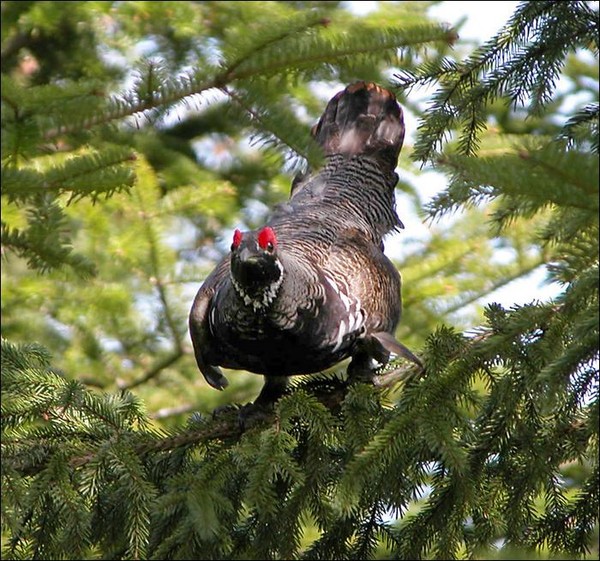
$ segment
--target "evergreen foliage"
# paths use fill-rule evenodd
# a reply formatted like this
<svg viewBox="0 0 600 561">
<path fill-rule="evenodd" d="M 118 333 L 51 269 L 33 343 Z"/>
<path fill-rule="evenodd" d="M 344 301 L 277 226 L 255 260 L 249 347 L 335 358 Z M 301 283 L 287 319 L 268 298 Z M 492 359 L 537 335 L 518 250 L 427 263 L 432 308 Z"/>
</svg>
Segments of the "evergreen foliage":
<svg viewBox="0 0 600 561">
<path fill-rule="evenodd" d="M 429 2 L 382 3 L 371 13 L 357 17 L 337 2 L 81 2 L 3 2 L 2 11 L 2 555 L 8 559 L 436 559 L 535 556 L 598 558 L 598 328 L 598 5 L 570 2 L 522 2 L 498 34 L 470 53 L 455 31 L 432 21 Z M 400 164 L 400 218 L 424 208 L 432 234 L 418 245 L 410 241 L 397 264 L 403 276 L 404 314 L 398 337 L 421 352 L 425 373 L 396 362 L 371 384 L 349 383 L 341 371 L 299 378 L 271 413 L 241 430 L 236 409 L 216 407 L 251 400 L 262 380 L 240 373 L 223 394 L 206 387 L 193 361 L 186 320 L 194 292 L 227 246 L 229 227 L 259 225 L 272 206 L 287 198 L 293 168 L 321 161 L 308 133 L 332 93 L 358 78 L 393 86 L 402 104 L 421 118 L 414 146 L 405 145 Z M 556 298 L 512 305 L 478 304 L 483 297 L 541 267 L 559 290 Z M 448 186 L 425 203 L 408 177 L 416 172 L 410 159 L 444 172 Z M 414 87 L 425 84 L 435 87 L 425 111 L 413 99 Z M 434 225 L 452 215 L 444 229 Z M 498 261 L 498 248 L 511 258 Z"/>
<path fill-rule="evenodd" d="M 565 2 L 558 5 L 551 1 L 522 2 L 502 30 L 463 61 L 458 62 L 448 59 L 426 63 L 413 71 L 408 70 L 398 75 L 400 87 L 405 88 L 434 81 L 441 84 L 432 98 L 427 120 L 423 120 L 415 150 L 415 156 L 423 160 L 431 159 L 447 133 L 455 128 L 459 128 L 458 149 L 462 154 L 473 155 L 477 151 L 479 133 L 485 128 L 486 107 L 501 95 L 516 107 L 528 104 L 528 113 L 537 114 L 553 99 L 557 83 L 565 63 L 567 54 L 581 48 L 598 50 L 598 14 L 588 2 Z M 572 124 L 588 123 L 592 125 L 599 106 L 596 101 L 579 113 Z M 594 143 L 598 144 L 596 127 Z"/>
</svg>

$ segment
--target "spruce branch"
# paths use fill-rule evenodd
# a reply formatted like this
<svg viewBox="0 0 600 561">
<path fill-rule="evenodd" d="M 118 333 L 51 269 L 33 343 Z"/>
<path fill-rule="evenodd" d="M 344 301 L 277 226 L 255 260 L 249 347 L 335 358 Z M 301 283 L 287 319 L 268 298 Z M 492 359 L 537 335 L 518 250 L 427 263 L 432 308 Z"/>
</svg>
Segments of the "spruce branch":
<svg viewBox="0 0 600 561">
<path fill-rule="evenodd" d="M 0 62 L 3 67 L 5 62 L 17 53 L 24 47 L 28 45 L 32 36 L 31 32 L 14 32 L 9 38 L 3 41 L 0 56 Z"/>
<path fill-rule="evenodd" d="M 281 72 L 300 71 L 313 68 L 319 64 L 340 62 L 348 58 L 363 54 L 373 56 L 380 56 L 382 51 L 392 51 L 403 48 L 418 48 L 425 44 L 438 41 L 451 44 L 456 38 L 455 33 L 442 26 L 424 25 L 401 29 L 391 28 L 363 33 L 361 42 L 350 36 L 339 36 L 335 41 L 316 35 L 297 36 L 298 32 L 317 25 L 325 25 L 325 19 L 310 20 L 290 31 L 260 43 L 238 59 L 227 61 L 219 68 L 204 68 L 185 73 L 174 79 L 166 80 L 150 91 L 146 88 L 155 82 L 148 76 L 155 73 L 154 65 L 148 65 L 145 78 L 141 73 L 138 82 L 146 86 L 143 90 L 124 93 L 111 98 L 102 112 L 89 115 L 76 124 L 59 125 L 46 131 L 43 138 L 50 140 L 59 136 L 90 128 L 173 104 L 185 98 L 205 92 L 213 88 L 219 89 L 261 77 L 266 78 Z M 283 51 L 276 47 L 284 39 L 287 47 Z"/>
<path fill-rule="evenodd" d="M 79 403 L 94 402 L 82 410 L 91 424 L 84 433 L 69 432 L 69 439 L 86 434 L 93 438 L 65 449 L 62 437 L 50 439 L 44 433 L 13 435 L 4 440 L 3 473 L 24 474 L 53 482 L 55 465 L 79 479 L 117 455 L 108 465 L 125 485 L 130 477 L 142 478 L 130 490 L 136 512 L 142 513 L 155 488 L 147 485 L 148 470 L 162 483 L 161 466 L 173 465 L 178 475 L 169 481 L 168 488 L 184 480 L 214 491 L 216 496 L 229 497 L 225 480 L 237 486 L 234 494 L 244 493 L 251 510 L 245 519 L 237 519 L 240 552 L 247 551 L 247 539 L 259 535 L 277 519 L 285 530 L 295 535 L 303 508 L 314 509 L 322 523 L 323 537 L 313 543 L 306 555 L 357 557 L 371 550 L 383 535 L 397 556 L 410 557 L 428 552 L 435 556 L 455 552 L 466 542 L 470 548 L 486 542 L 481 534 L 474 540 L 466 530 L 465 521 L 470 516 L 493 538 L 492 529 L 507 519 L 515 530 L 508 534 L 513 543 L 527 543 L 525 529 L 537 527 L 546 540 L 552 535 L 526 513 L 536 495 L 537 473 L 551 477 L 563 462 L 579 456 L 598 430 L 579 421 L 586 403 L 578 399 L 555 415 L 562 393 L 585 392 L 597 370 L 576 382 L 578 389 L 567 384 L 570 372 L 589 357 L 581 353 L 571 361 L 557 363 L 556 373 L 548 374 L 561 386 L 548 388 L 541 403 L 533 390 L 548 385 L 539 379 L 539 368 L 564 352 L 564 343 L 581 340 L 576 330 L 589 333 L 591 324 L 581 321 L 579 327 L 567 333 L 566 304 L 535 305 L 507 310 L 495 305 L 487 309 L 488 327 L 469 337 L 442 328 L 427 341 L 425 376 L 406 378 L 397 404 L 391 407 L 380 390 L 341 379 L 306 377 L 271 411 L 257 418 L 257 424 L 241 429 L 238 409 L 232 408 L 205 419 L 196 417 L 187 428 L 168 435 L 132 425 L 140 410 L 134 402 L 115 400 L 119 410 L 107 413 L 104 407 L 112 405 L 67 384 L 56 406 L 40 405 L 42 410 L 53 412 L 50 422 L 75 420 Z M 547 500 L 547 517 L 563 524 L 567 516 L 580 516 L 586 528 L 572 537 L 584 545 L 595 520 L 580 506 L 559 509 L 559 503 Z M 381 519 L 390 507 L 404 511 L 426 483 L 433 489 L 415 515 L 407 516 L 398 528 L 386 528 Z M 31 387 L 19 371 L 24 361 L 8 347 L 5 364 L 15 369 L 4 392 L 14 383 L 25 392 Z M 176 468 L 192 451 L 204 458 L 193 471 L 211 478 L 205 481 Z M 468 387 L 482 374 L 489 380 L 486 395 L 469 397 Z M 325 511 L 313 501 L 326 500 L 325 487 L 333 485 L 335 508 Z M 3 428 L 20 426 L 10 421 L 22 405 L 6 416 L 6 393 L 3 397 Z M 555 447 L 554 433 L 582 443 Z M 479 516 L 482 500 L 495 505 L 484 512 L 493 519 L 486 523 Z M 575 547 L 562 541 L 549 542 L 555 550 L 571 550 Z M 170 491 L 155 482 L 164 505 Z M 538 353 L 537 340 L 545 344 L 551 355 Z M 272 551 L 272 541 L 266 533 L 264 555 Z M 223 509 L 231 521 L 234 505 Z M 525 505 L 524 511 L 512 513 L 515 504 Z M 287 551 L 296 551 L 299 543 L 293 540 Z M 94 432 L 97 417 L 104 432 Z M 133 541 L 141 549 L 148 541 Z M 18 448 L 22 442 L 34 448 Z M 144 536 L 144 523 L 137 532 Z"/>
<path fill-rule="evenodd" d="M 289 44 L 290 51 L 281 52 L 275 49 L 266 56 L 252 57 L 230 74 L 228 69 L 221 74 L 231 80 L 243 80 L 258 76 L 269 76 L 285 69 L 300 71 L 305 68 L 321 63 L 331 63 L 359 55 L 368 55 L 405 48 L 418 48 L 429 42 L 453 43 L 457 37 L 454 31 L 442 26 L 430 24 L 403 28 L 387 28 L 376 30 L 370 30 L 368 34 L 362 33 L 361 41 L 351 34 L 337 36 L 334 40 L 320 36 L 310 36 Z"/>
<path fill-rule="evenodd" d="M 122 415 L 125 410 L 121 407 L 119 411 L 112 411 L 108 403 L 93 397 L 78 382 L 68 382 L 79 397 L 75 400 L 69 399 L 63 402 L 57 407 L 44 406 L 47 421 L 60 422 L 68 409 L 81 407 L 82 411 L 92 419 L 96 418 L 115 435 L 121 433 L 123 438 L 129 437 L 136 455 L 141 457 L 207 443 L 214 441 L 236 442 L 249 430 L 254 431 L 261 427 L 277 425 L 282 422 L 290 424 L 292 417 L 305 418 L 306 409 L 296 409 L 299 404 L 297 400 L 290 402 L 291 408 L 286 407 L 286 412 L 282 418 L 277 409 L 266 411 L 262 410 L 253 412 L 252 406 L 241 406 L 250 410 L 250 415 L 245 415 L 246 423 L 240 424 L 240 407 L 232 407 L 215 411 L 212 416 L 206 418 L 198 416 L 192 428 L 167 436 L 152 432 L 144 433 L 130 433 L 129 422 Z M 310 407 L 319 407 L 322 415 L 328 411 L 336 413 L 346 397 L 350 385 L 338 375 L 319 377 L 309 377 L 295 383 L 296 390 L 303 393 L 309 392 L 315 401 Z M 45 468 L 47 462 L 61 445 L 59 440 L 54 443 L 43 433 L 37 437 L 28 439 L 29 444 L 37 442 L 41 456 L 32 463 L 27 462 L 17 454 L 12 460 L 8 456 L 5 458 L 12 469 L 29 476 L 33 475 Z M 79 446 L 67 463 L 73 468 L 80 468 L 94 461 L 101 450 L 95 446 L 89 451 L 82 454 Z M 315 436 L 326 437 L 330 421 L 323 418 L 323 425 L 314 425 Z M 17 445 L 26 444 L 20 437 L 2 440 Z M 123 390 L 121 400 L 134 397 L 127 391 Z M 3 413 L 3 423 L 10 422 L 11 417 Z M 71 438 L 78 433 L 72 432 L 67 436 Z M 315 419 L 314 413 L 306 416 Z M 129 409 L 135 414 L 136 408 Z M 393 383 L 399 382 L 395 377 Z"/>
<path fill-rule="evenodd" d="M 145 93 L 141 99 L 136 93 L 128 92 L 113 96 L 107 100 L 106 105 L 101 112 L 96 112 L 86 116 L 77 123 L 69 124 L 62 124 L 44 131 L 44 139 L 48 141 L 66 135 L 89 129 L 116 121 L 120 121 L 126 118 L 145 113 L 158 108 L 171 105 L 187 97 L 202 93 L 216 87 L 219 79 L 209 78 L 199 72 L 193 74 L 183 75 L 179 78 L 167 80 L 156 89 Z M 151 64 L 147 74 L 155 72 Z"/>
<path fill-rule="evenodd" d="M 444 60 L 438 64 L 427 62 L 414 71 L 406 70 L 395 75 L 398 88 L 407 90 L 436 81 L 440 86 L 432 96 L 430 105 L 420 122 L 413 158 L 424 163 L 434 161 L 437 152 L 452 129 L 458 127 L 461 131 L 459 145 L 462 155 L 473 155 L 477 152 L 479 136 L 486 118 L 486 107 L 505 94 L 514 106 L 521 106 L 528 102 L 530 115 L 539 113 L 551 99 L 567 54 L 580 47 L 585 49 L 597 42 L 598 28 L 598 15 L 587 2 L 572 1 L 564 2 L 541 1 L 521 3 L 506 25 L 492 38 L 459 64 Z"/>
<path fill-rule="evenodd" d="M 257 55 L 270 48 L 286 49 L 285 42 L 294 37 L 302 37 L 313 28 L 322 27 L 327 27 L 330 21 L 319 12 L 311 10 L 297 15 L 292 18 L 286 18 L 281 21 L 272 21 L 268 27 L 263 26 L 245 28 L 243 35 L 236 37 L 237 41 L 230 39 L 231 52 L 224 51 L 224 65 L 227 69 L 225 76 L 229 77 L 235 76 L 236 70 Z"/>
<path fill-rule="evenodd" d="M 182 346 L 178 346 L 163 357 L 156 360 L 151 367 L 146 370 L 143 375 L 129 382 L 121 380 L 117 380 L 117 387 L 121 390 L 130 390 L 144 384 L 158 376 L 163 371 L 179 361 L 184 356 L 184 352 Z"/>
<path fill-rule="evenodd" d="M 84 279 L 96 275 L 96 266 L 84 256 L 73 251 L 68 239 L 64 234 L 66 220 L 62 209 L 54 202 L 45 197 L 38 197 L 39 202 L 37 206 L 29 209 L 28 214 L 29 227 L 25 229 L 12 228 L 2 221 L 1 228 L 2 249 L 8 248 L 17 255 L 27 259 L 28 265 L 32 268 L 44 272 L 59 269 L 66 265 L 70 267 Z"/>
<path fill-rule="evenodd" d="M 255 195 L 254 186 L 270 180 L 278 189 L 280 161 L 220 172 L 195 163 L 190 144 L 207 133 L 241 135 L 250 128 L 258 138 L 287 147 L 310 160 L 302 139 L 307 128 L 294 113 L 296 99 L 310 112 L 318 110 L 310 86 L 316 80 L 344 80 L 361 70 L 368 80 L 381 80 L 384 65 L 409 67 L 424 54 L 414 17 L 393 29 L 381 24 L 385 11 L 359 23 L 327 23 L 298 4 L 273 4 L 273 21 L 256 16 L 242 3 L 123 3 L 110 13 L 134 41 L 153 36 L 159 54 L 195 68 L 174 78 L 164 62 L 143 64 L 132 88 L 110 100 L 104 92 L 115 74 L 102 69 L 102 88 L 69 83 L 47 66 L 53 86 L 25 88 L 4 75 L 2 92 L 7 143 L 2 145 L 12 205 L 41 206 L 46 218 L 29 214 L 30 229 L 11 207 L 3 227 L 3 242 L 46 244 L 70 250 L 59 202 L 127 190 L 131 167 L 128 159 L 102 167 L 83 144 L 103 150 L 110 131 L 100 125 L 142 115 L 154 121 L 207 86 L 227 93 L 223 103 L 168 131 L 123 131 L 110 142 L 132 143 L 148 157 L 136 165 L 142 198 L 164 178 L 160 197 L 130 205 L 123 199 L 81 215 L 94 243 L 98 232 L 110 232 L 112 244 L 95 252 L 109 283 L 102 290 L 119 292 L 116 298 L 81 297 L 86 283 L 41 283 L 16 268 L 7 282 L 6 331 L 27 338 L 30 319 L 39 315 L 26 296 L 43 303 L 42 318 L 74 329 L 58 342 L 42 331 L 68 375 L 60 374 L 43 348 L 2 344 L 2 518 L 6 558 L 323 559 L 485 557 L 500 539 L 524 552 L 542 548 L 551 556 L 594 555 L 598 521 L 598 249 L 597 103 L 582 108 L 562 128 L 549 118 L 517 123 L 515 130 L 535 130 L 537 141 L 508 148 L 502 138 L 490 152 L 482 128 L 490 108 L 507 128 L 515 124 L 495 102 L 503 97 L 527 108 L 530 116 L 547 105 L 571 47 L 597 51 L 597 15 L 587 2 L 522 2 L 503 34 L 464 63 L 448 60 L 425 62 L 423 70 L 440 88 L 428 117 L 432 136 L 457 130 L 458 150 L 438 162 L 451 177 L 451 186 L 435 202 L 431 215 L 492 202 L 493 207 L 472 213 L 411 258 L 416 278 L 404 285 L 406 310 L 402 331 L 423 322 L 430 333 L 442 314 L 544 260 L 565 290 L 555 301 L 506 308 L 496 304 L 486 307 L 484 326 L 464 332 L 443 325 L 428 337 L 422 355 L 425 372 L 394 360 L 369 383 L 350 381 L 343 374 L 297 377 L 272 411 L 231 407 L 166 430 L 129 391 L 181 359 L 184 350 L 168 279 L 172 248 L 160 247 L 161 230 L 174 215 L 200 226 L 205 240 Z M 118 265 L 133 261 L 152 284 L 160 314 L 159 331 L 172 341 L 170 349 L 158 353 L 137 379 L 114 394 L 101 393 L 70 378 L 104 371 L 120 359 L 101 346 L 114 335 L 129 350 L 152 354 L 159 344 L 129 307 L 131 290 L 145 290 Z M 486 259 L 495 245 L 481 226 L 484 211 L 515 253 L 514 263 L 500 267 Z M 14 3 L 16 29 L 40 16 L 39 4 Z M 89 156 L 58 172 L 47 192 L 43 186 L 56 162 L 68 163 L 84 154 Z M 442 293 L 443 297 L 427 300 L 433 312 L 420 314 L 414 300 Z M 112 249 L 126 241 L 122 262 L 107 265 Z M 94 61 L 87 55 L 73 70 L 91 76 Z M 547 142 L 536 133 L 559 130 L 559 142 Z M 56 49 L 74 63 L 81 49 Z M 64 296 L 70 300 L 64 307 L 48 301 Z M 80 9 L 94 14 L 94 3 L 81 3 Z M 141 207 L 131 226 L 109 220 L 126 221 Z M 49 131 L 54 135 L 51 147 L 42 136 Z M 193 411 L 192 404 L 174 410 Z"/>
<path fill-rule="evenodd" d="M 499 225 L 507 223 L 509 218 L 520 215 L 529 217 L 553 203 L 563 211 L 570 208 L 592 213 L 597 211 L 598 177 L 597 162 L 586 153 L 577 149 L 565 150 L 562 142 L 523 143 L 498 153 L 489 155 L 485 152 L 475 159 L 461 154 L 447 154 L 437 159 L 438 165 L 450 174 L 451 179 L 447 189 L 433 198 L 426 207 L 431 221 L 451 211 L 469 205 L 477 205 L 499 199 L 504 200 L 504 208 L 511 213 L 502 217 L 498 210 L 495 222 Z M 528 189 L 522 189 L 525 181 L 532 186 Z"/>
<path fill-rule="evenodd" d="M 599 120 L 600 104 L 596 102 L 586 105 L 569 118 L 563 127 L 562 131 L 559 138 L 565 138 L 571 146 L 577 141 L 591 140 L 591 151 L 597 155 L 599 152 Z M 589 134 L 581 135 L 578 131 L 587 126 L 589 129 Z"/>
<path fill-rule="evenodd" d="M 70 194 L 69 203 L 88 196 L 95 200 L 102 194 L 108 197 L 114 193 L 127 188 L 133 184 L 133 175 L 129 166 L 137 157 L 131 150 L 115 146 L 102 146 L 87 153 L 77 154 L 60 163 L 57 158 L 46 159 L 41 158 L 32 165 L 18 167 L 6 166 L 2 167 L 2 193 L 12 201 L 25 201 L 35 196 L 50 193 L 55 195 Z"/>
<path fill-rule="evenodd" d="M 480 291 L 475 291 L 467 295 L 455 304 L 445 307 L 443 313 L 447 315 L 455 313 L 476 302 L 487 295 L 491 294 L 496 291 L 517 280 L 524 278 L 541 267 L 545 266 L 546 260 L 541 254 L 538 258 L 532 260 L 525 266 L 516 271 L 511 274 L 500 276 L 498 280 L 494 281 Z"/>
<path fill-rule="evenodd" d="M 316 168 L 322 163 L 322 150 L 311 137 L 306 140 L 307 134 L 306 127 L 302 127 L 297 132 L 294 124 L 297 119 L 289 110 L 288 105 L 280 103 L 276 106 L 271 103 L 267 108 L 258 102 L 256 92 L 237 92 L 227 88 L 222 89 L 228 95 L 232 101 L 238 105 L 249 118 L 248 122 L 254 129 L 260 131 L 260 136 L 265 139 L 265 144 L 272 144 L 276 143 L 287 146 L 293 153 L 302 158 L 312 167 Z M 281 127 L 282 122 L 287 124 L 285 130 Z"/>
</svg>

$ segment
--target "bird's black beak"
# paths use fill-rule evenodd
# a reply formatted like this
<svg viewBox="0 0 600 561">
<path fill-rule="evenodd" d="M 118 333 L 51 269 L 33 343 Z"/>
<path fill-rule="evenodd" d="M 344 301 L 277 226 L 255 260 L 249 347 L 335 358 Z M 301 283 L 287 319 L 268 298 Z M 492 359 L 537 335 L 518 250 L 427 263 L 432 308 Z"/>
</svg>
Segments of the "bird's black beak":
<svg viewBox="0 0 600 561">
<path fill-rule="evenodd" d="M 238 255 L 238 259 L 241 264 L 245 264 L 250 265 L 256 264 L 260 261 L 260 257 L 255 253 L 249 250 L 248 248 L 244 247 L 239 251 Z"/>
<path fill-rule="evenodd" d="M 257 253 L 247 248 L 241 248 L 232 261 L 231 266 L 234 277 L 243 285 L 247 287 L 258 286 L 269 284 L 280 276 L 281 272 L 275 264 L 275 260 L 272 255 L 262 253 Z"/>
</svg>

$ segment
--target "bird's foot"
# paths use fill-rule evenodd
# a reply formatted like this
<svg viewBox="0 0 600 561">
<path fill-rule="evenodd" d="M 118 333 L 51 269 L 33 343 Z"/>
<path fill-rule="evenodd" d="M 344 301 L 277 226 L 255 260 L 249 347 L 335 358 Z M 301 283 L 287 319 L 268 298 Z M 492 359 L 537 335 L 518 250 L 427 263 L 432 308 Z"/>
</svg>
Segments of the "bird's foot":
<svg viewBox="0 0 600 561">
<path fill-rule="evenodd" d="M 227 416 L 235 417 L 234 412 L 237 413 L 237 420 L 239 427 L 242 432 L 248 429 L 272 418 L 274 413 L 274 407 L 279 398 L 288 392 L 287 377 L 273 377 L 265 376 L 265 383 L 260 393 L 254 402 L 243 404 L 227 404 L 215 408 L 212 414 L 213 419 L 225 420 Z"/>
<path fill-rule="evenodd" d="M 238 413 L 238 423 L 240 430 L 244 431 L 269 421 L 273 418 L 274 412 L 274 403 L 263 403 L 251 402 L 240 407 Z"/>
<path fill-rule="evenodd" d="M 242 432 L 269 420 L 272 417 L 274 409 L 274 404 L 250 402 L 245 404 L 228 404 L 220 406 L 214 409 L 212 413 L 212 420 L 223 422 L 233 425 L 237 425 L 237 429 Z"/>
<path fill-rule="evenodd" d="M 215 408 L 212 412 L 212 420 L 222 419 L 228 415 L 232 414 L 232 412 L 237 410 L 242 406 L 238 404 L 225 404 Z"/>
</svg>

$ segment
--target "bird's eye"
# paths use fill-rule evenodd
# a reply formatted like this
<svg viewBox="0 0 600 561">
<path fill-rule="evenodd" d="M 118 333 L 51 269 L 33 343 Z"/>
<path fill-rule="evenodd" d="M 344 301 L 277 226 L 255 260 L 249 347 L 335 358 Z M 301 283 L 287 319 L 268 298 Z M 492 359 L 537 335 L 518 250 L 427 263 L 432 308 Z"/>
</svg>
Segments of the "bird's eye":
<svg viewBox="0 0 600 561">
<path fill-rule="evenodd" d="M 273 243 L 269 241 L 266 245 L 266 250 L 269 252 L 273 252 L 274 248 L 274 244 Z"/>
</svg>

